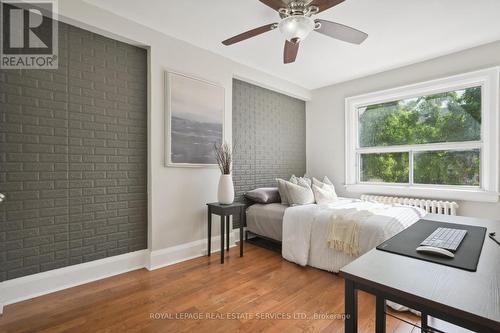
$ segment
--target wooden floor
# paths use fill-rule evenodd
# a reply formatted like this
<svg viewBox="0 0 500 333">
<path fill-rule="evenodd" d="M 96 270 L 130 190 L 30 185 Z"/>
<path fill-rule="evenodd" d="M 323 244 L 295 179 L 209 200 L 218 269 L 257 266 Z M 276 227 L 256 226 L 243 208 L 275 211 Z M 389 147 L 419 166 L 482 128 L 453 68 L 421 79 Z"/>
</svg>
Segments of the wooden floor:
<svg viewBox="0 0 500 333">
<path fill-rule="evenodd" d="M 219 254 L 195 259 L 150 272 L 144 269 L 131 272 L 4 307 L 4 313 L 0 318 L 0 332 L 205 332 L 343 332 L 343 320 L 334 318 L 343 313 L 344 284 L 342 279 L 331 273 L 308 267 L 304 268 L 286 261 L 278 253 L 246 243 L 244 258 L 238 256 L 239 248 L 230 249 L 224 265 L 219 264 Z M 374 297 L 360 292 L 359 305 L 359 332 L 374 332 Z M 414 333 L 421 331 L 406 323 L 387 317 L 387 332 Z M 420 318 L 409 314 L 397 314 L 417 324 Z M 326 318 L 315 319 L 314 314 L 321 316 L 329 315 L 332 319 Z M 195 320 L 195 316 L 202 316 L 204 320 Z"/>
</svg>

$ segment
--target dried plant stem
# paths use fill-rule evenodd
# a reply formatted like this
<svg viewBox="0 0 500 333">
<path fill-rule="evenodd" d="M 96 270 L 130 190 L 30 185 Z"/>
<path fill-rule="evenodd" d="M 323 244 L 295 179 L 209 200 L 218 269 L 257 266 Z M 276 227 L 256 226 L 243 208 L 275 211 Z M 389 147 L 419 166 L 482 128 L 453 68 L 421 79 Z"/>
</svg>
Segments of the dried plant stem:
<svg viewBox="0 0 500 333">
<path fill-rule="evenodd" d="M 214 146 L 214 150 L 216 157 L 217 162 L 222 174 L 231 174 L 232 153 L 231 149 L 228 144 L 224 142 L 225 143 L 219 144 L 215 143 Z"/>
</svg>

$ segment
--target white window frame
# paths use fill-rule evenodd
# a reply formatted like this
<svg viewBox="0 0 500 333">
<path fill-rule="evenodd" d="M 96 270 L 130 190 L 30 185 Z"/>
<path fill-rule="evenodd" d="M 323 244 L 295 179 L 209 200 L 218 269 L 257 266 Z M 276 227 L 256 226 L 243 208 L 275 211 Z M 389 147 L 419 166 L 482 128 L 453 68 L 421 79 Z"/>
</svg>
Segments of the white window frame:
<svg viewBox="0 0 500 333">
<path fill-rule="evenodd" d="M 477 71 L 420 83 L 351 97 L 345 99 L 345 185 L 347 192 L 370 193 L 442 199 L 497 202 L 499 198 L 499 99 L 500 66 Z M 359 148 L 358 109 L 364 106 L 467 88 L 481 85 L 481 103 L 482 109 L 481 140 L 472 142 L 451 142 L 430 144 Z M 406 184 L 360 182 L 360 153 L 371 153 L 444 150 L 457 150 L 481 148 L 480 187 L 466 186 Z M 410 180 L 413 179 L 413 162 L 410 155 Z"/>
</svg>

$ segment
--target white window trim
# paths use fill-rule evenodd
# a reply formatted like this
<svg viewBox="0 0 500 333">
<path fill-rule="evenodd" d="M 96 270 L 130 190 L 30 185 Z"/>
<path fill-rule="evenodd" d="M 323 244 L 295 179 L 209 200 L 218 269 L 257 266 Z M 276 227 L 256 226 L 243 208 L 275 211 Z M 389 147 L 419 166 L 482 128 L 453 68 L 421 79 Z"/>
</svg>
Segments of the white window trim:
<svg viewBox="0 0 500 333">
<path fill-rule="evenodd" d="M 382 91 L 346 98 L 345 103 L 345 185 L 347 192 L 370 193 L 444 199 L 495 202 L 499 200 L 499 115 L 500 66 L 482 70 Z M 465 88 L 474 86 L 482 86 L 482 114 L 481 141 L 462 143 L 449 143 L 369 148 L 359 148 L 358 139 L 358 126 L 357 109 L 363 106 Z M 427 150 L 477 148 L 481 148 L 481 187 L 476 187 L 441 185 L 420 185 L 377 183 L 360 182 L 358 154 L 362 152 L 388 152 L 407 151 L 411 148 L 413 150 Z"/>
</svg>

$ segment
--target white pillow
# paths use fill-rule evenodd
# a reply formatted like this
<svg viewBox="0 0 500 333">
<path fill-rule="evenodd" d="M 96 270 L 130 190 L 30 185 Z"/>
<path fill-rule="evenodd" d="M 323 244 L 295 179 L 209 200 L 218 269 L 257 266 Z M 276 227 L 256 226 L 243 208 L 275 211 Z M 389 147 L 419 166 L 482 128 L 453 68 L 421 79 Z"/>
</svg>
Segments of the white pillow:
<svg viewBox="0 0 500 333">
<path fill-rule="evenodd" d="M 313 177 L 312 182 L 314 184 L 321 188 L 323 188 L 324 185 L 328 185 L 333 186 L 333 183 L 329 180 L 327 176 L 326 175 L 323 179 L 323 181 L 319 181 L 319 180 Z"/>
<path fill-rule="evenodd" d="M 325 203 L 330 203 L 338 200 L 338 198 L 333 183 L 329 180 L 327 176 L 325 176 L 322 182 L 315 178 L 314 177 L 312 181 L 313 185 L 317 187 L 316 192 L 313 188 L 313 192 L 315 196 L 316 203 L 320 204 Z"/>
<path fill-rule="evenodd" d="M 292 175 L 290 179 L 290 183 L 291 182 L 295 184 L 298 184 L 302 181 L 303 184 L 307 184 L 307 186 L 311 187 L 312 183 L 312 180 L 309 178 L 305 176 L 303 177 L 297 177 L 294 175 Z"/>
<path fill-rule="evenodd" d="M 312 189 L 314 196 L 315 202 L 318 204 L 327 204 L 332 203 L 338 200 L 337 194 L 336 193 L 333 188 L 333 186 L 327 185 L 323 188 L 320 187 L 314 184 L 312 185 Z"/>
<path fill-rule="evenodd" d="M 313 186 L 312 185 L 312 181 L 311 178 L 309 178 L 305 176 L 301 178 L 302 180 L 306 182 L 309 187 Z"/>
<path fill-rule="evenodd" d="M 286 205 L 289 204 L 286 186 L 285 184 L 287 181 L 283 179 L 279 178 L 276 179 L 277 183 L 278 189 L 281 199 L 281 203 Z"/>
<path fill-rule="evenodd" d="M 307 184 L 304 180 L 298 180 L 299 184 L 294 184 L 291 182 L 286 182 L 285 180 L 285 185 L 289 203 L 293 206 L 300 205 L 311 204 L 315 202 L 314 195 L 311 188 Z"/>
<path fill-rule="evenodd" d="M 296 185 L 300 185 L 310 187 L 312 183 L 311 179 L 306 177 L 297 177 L 294 175 L 292 175 L 289 181 L 285 180 L 286 179 L 278 178 L 276 179 L 279 193 L 280 193 L 281 201 L 282 204 L 288 204 L 290 203 L 289 194 L 286 186 L 285 185 L 286 181 Z"/>
</svg>

